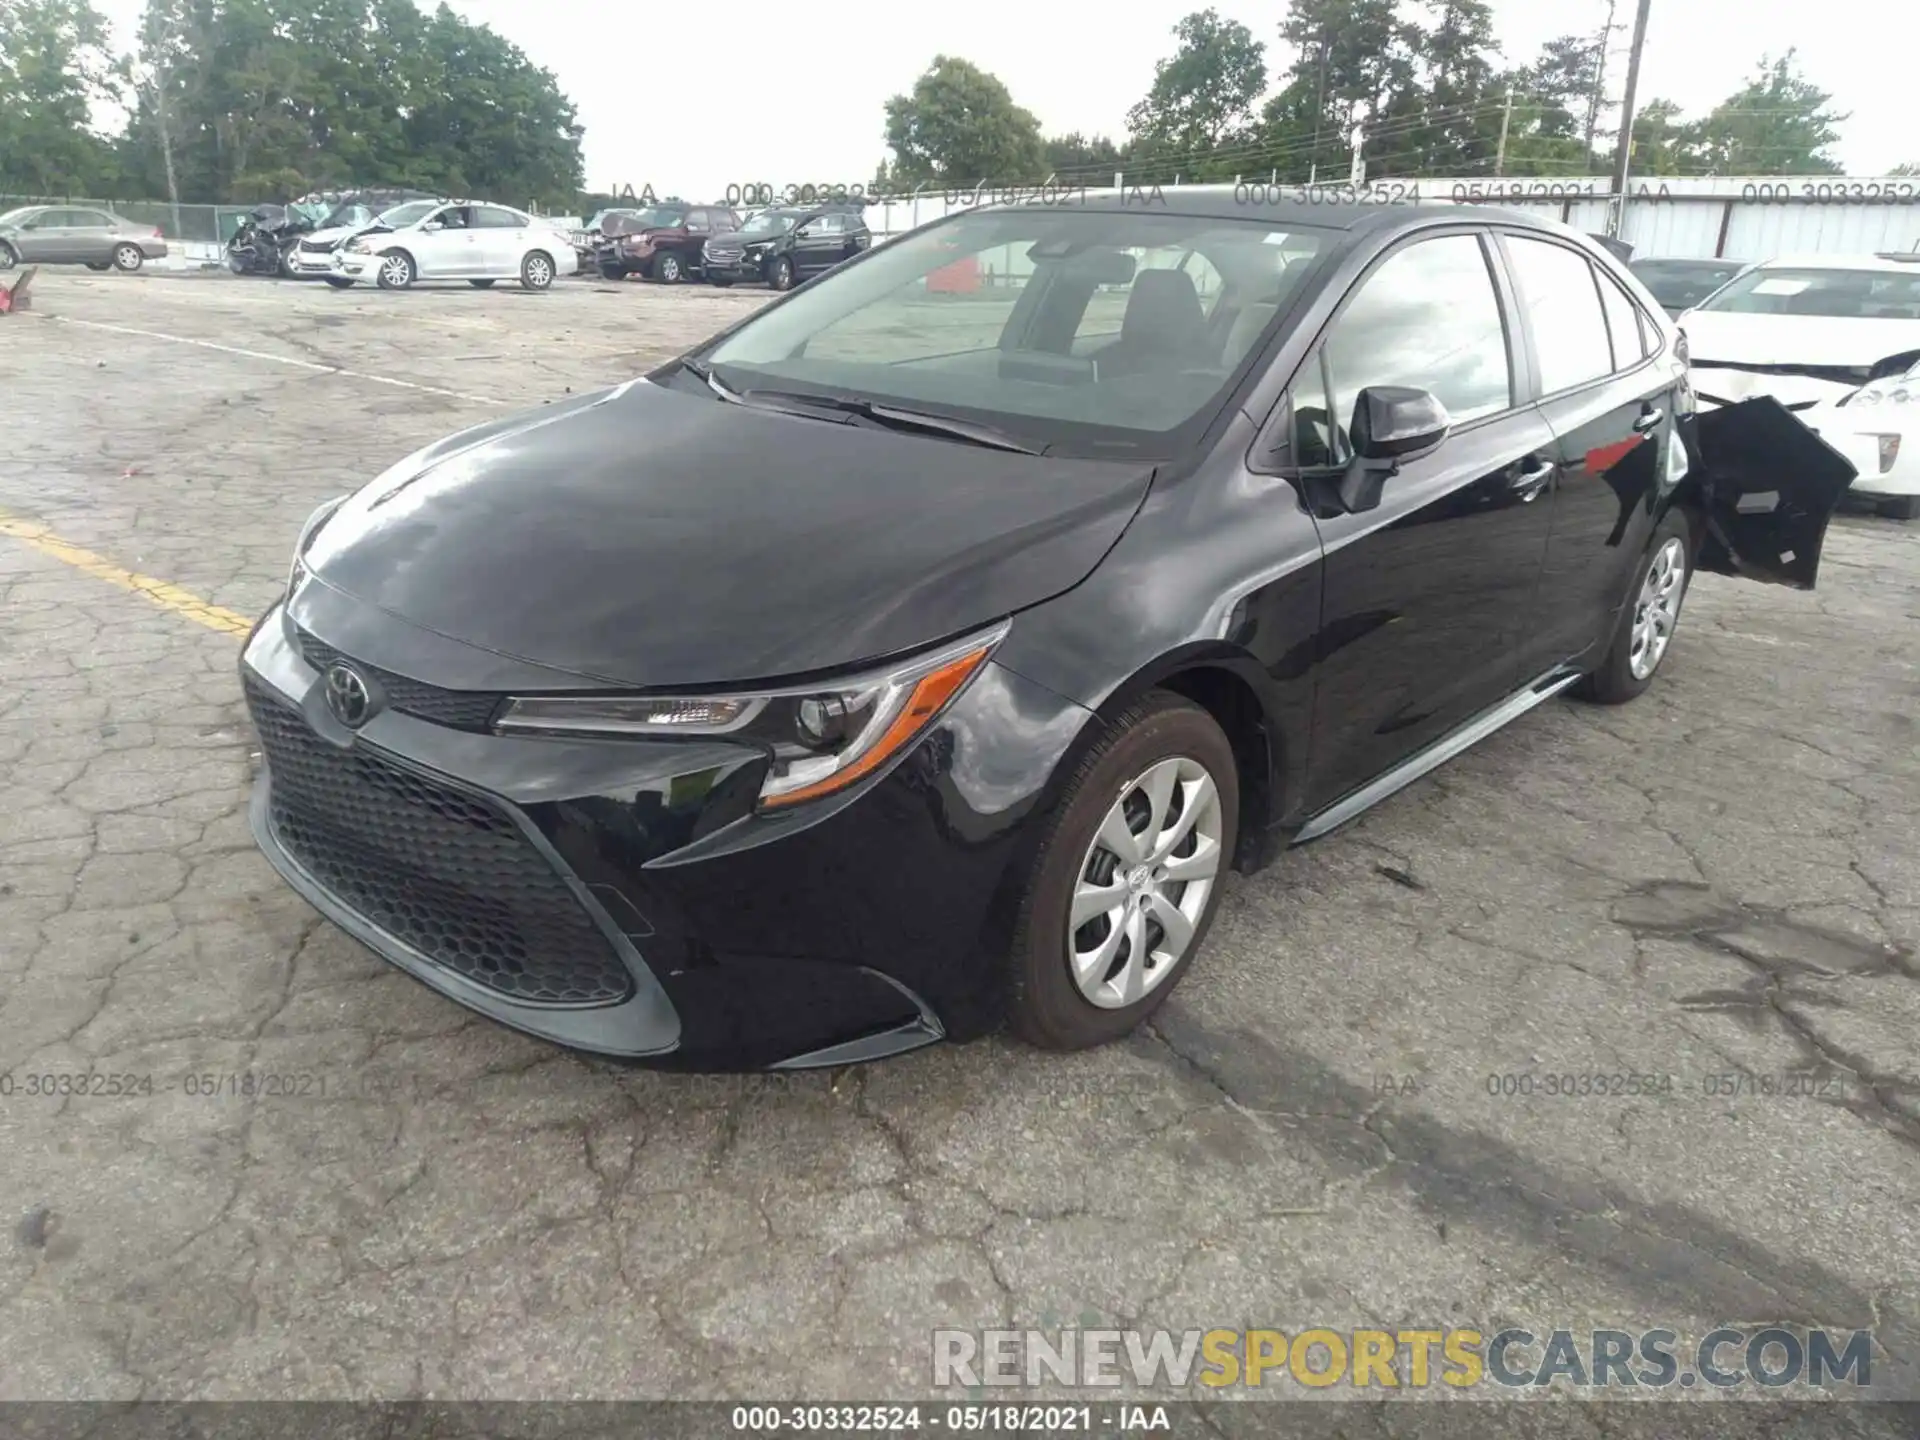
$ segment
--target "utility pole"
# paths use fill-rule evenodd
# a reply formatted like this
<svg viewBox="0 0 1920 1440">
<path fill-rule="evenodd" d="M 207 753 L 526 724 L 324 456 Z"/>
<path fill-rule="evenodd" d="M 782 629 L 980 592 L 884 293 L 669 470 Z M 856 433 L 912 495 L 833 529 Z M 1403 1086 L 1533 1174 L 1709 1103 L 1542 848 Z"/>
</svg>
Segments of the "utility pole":
<svg viewBox="0 0 1920 1440">
<path fill-rule="evenodd" d="M 183 239 L 176 175 L 171 146 L 170 127 L 166 99 L 171 73 L 166 57 L 172 39 L 173 19 L 170 13 L 157 31 L 149 31 L 149 44 L 161 57 L 158 64 L 146 63 L 159 129 L 164 172 L 169 196 L 174 239 Z"/>
<path fill-rule="evenodd" d="M 1503 176 L 1514 98 L 1514 90 L 1511 85 L 1506 89 L 1502 121 L 1497 150 L 1494 173 L 1496 177 Z"/>
<path fill-rule="evenodd" d="M 1607 65 L 1614 31 L 1619 28 L 1615 21 L 1618 0 L 1608 0 L 1606 20 L 1599 33 L 1596 43 L 1592 81 L 1584 127 L 1585 173 L 1591 173 L 1594 159 L 1594 138 L 1605 102 Z"/>
<path fill-rule="evenodd" d="M 1630 157 L 1637 87 L 1649 16 L 1651 0 L 1638 0 L 1638 4 L 1622 104 L 1621 124 L 1615 158 L 1608 233 L 1617 239 L 1623 227 L 1623 216 L 1630 165 Z"/>
</svg>

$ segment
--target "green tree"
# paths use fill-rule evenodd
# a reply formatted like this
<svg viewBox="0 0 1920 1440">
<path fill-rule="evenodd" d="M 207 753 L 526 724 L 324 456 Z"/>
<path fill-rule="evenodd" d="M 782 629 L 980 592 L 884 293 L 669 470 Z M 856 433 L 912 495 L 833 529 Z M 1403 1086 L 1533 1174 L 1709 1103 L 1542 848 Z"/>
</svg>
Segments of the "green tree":
<svg viewBox="0 0 1920 1440">
<path fill-rule="evenodd" d="M 1417 127 L 1421 103 L 1416 76 L 1416 57 L 1421 31 L 1401 17 L 1394 0 L 1291 0 L 1279 34 L 1292 55 L 1280 90 L 1264 107 L 1260 129 L 1262 151 L 1246 169 L 1276 168 L 1283 178 L 1340 178 L 1347 172 L 1352 132 L 1365 122 L 1392 136 Z"/>
<path fill-rule="evenodd" d="M 1065 135 L 1046 138 L 1043 143 L 1046 170 L 1059 180 L 1080 183 L 1110 182 L 1113 175 L 1125 166 L 1128 153 L 1106 136 L 1085 137 L 1077 131 Z"/>
<path fill-rule="evenodd" d="M 1920 175 L 1920 162 L 1904 162 L 1891 168 L 1886 174 L 1893 177 L 1902 177 Z"/>
<path fill-rule="evenodd" d="M 1492 10 L 1486 0 L 1430 0 L 1426 8 L 1434 23 L 1416 31 L 1413 40 L 1421 90 L 1418 128 L 1385 131 L 1369 149 L 1371 162 L 1387 173 L 1441 175 L 1471 173 L 1497 150 L 1501 99 L 1492 93 L 1498 47 L 1492 36 Z"/>
<path fill-rule="evenodd" d="M 1214 9 L 1187 14 L 1172 30 L 1178 41 L 1174 54 L 1156 64 L 1155 77 L 1146 97 L 1129 111 L 1130 149 L 1150 160 L 1162 159 L 1196 178 L 1213 178 L 1216 170 L 1232 173 L 1236 167 L 1232 156 L 1208 163 L 1210 153 L 1230 149 L 1243 150 L 1254 138 L 1255 108 L 1267 87 L 1265 48 L 1242 23 L 1223 19 Z"/>
<path fill-rule="evenodd" d="M 1672 101 L 1656 98 L 1639 109 L 1634 119 L 1630 157 L 1631 173 L 1637 176 L 1669 176 L 1686 174 L 1698 169 L 1699 130 L 1697 126 L 1681 120 L 1679 107 Z"/>
<path fill-rule="evenodd" d="M 108 48 L 105 22 L 86 0 L 0 0 L 0 193 L 58 196 L 96 194 L 112 185 L 114 163 L 110 144 L 93 130 L 90 112 L 95 102 L 116 97 L 119 83 L 116 63 Z"/>
<path fill-rule="evenodd" d="M 890 172 L 895 183 L 942 182 L 955 185 L 1039 180 L 1047 165 L 1038 122 L 1032 113 L 1016 104 L 1003 81 L 962 58 L 939 54 L 906 94 L 893 95 L 885 104 L 887 142 L 893 153 Z"/>
<path fill-rule="evenodd" d="M 1827 108 L 1831 96 L 1804 78 L 1797 69 L 1794 49 L 1777 59 L 1762 57 L 1755 79 L 1700 120 L 1694 150 L 1700 164 L 1718 174 L 1778 174 L 1839 173 L 1842 167 L 1823 152 L 1840 138 L 1836 127 L 1849 117 Z"/>
</svg>

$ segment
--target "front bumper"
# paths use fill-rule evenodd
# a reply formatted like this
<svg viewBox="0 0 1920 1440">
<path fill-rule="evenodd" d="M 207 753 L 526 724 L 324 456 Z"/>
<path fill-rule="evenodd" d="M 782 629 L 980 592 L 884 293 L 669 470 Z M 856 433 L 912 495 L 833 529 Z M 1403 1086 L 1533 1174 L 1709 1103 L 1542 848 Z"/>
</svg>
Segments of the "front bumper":
<svg viewBox="0 0 1920 1440">
<path fill-rule="evenodd" d="M 566 740 L 499 735 L 430 721 L 397 709 L 410 682 L 361 662 L 390 700 L 354 731 L 328 713 L 313 644 L 277 606 L 249 638 L 240 666 L 265 756 L 250 810 L 257 842 L 288 883 L 366 946 L 450 999 L 517 1029 L 566 1046 L 659 1066 L 692 1069 L 797 1068 L 867 1060 L 987 1029 L 999 1019 L 1001 957 L 1012 928 L 1011 878 L 1024 873 L 1043 790 L 1087 712 L 991 664 L 905 758 L 872 782 L 794 816 L 754 815 L 761 760 L 727 742 Z M 375 776 L 390 809 L 377 813 L 333 803 L 332 765 Z"/>
<path fill-rule="evenodd" d="M 749 261 L 742 257 L 729 260 L 719 260 L 703 259 L 702 268 L 703 274 L 709 279 L 716 279 L 739 283 L 765 283 L 764 267 L 758 262 Z"/>
<path fill-rule="evenodd" d="M 336 266 L 339 251 L 310 252 L 296 248 L 289 255 L 289 268 L 297 274 L 315 276 L 322 276 L 337 273 Z"/>
</svg>

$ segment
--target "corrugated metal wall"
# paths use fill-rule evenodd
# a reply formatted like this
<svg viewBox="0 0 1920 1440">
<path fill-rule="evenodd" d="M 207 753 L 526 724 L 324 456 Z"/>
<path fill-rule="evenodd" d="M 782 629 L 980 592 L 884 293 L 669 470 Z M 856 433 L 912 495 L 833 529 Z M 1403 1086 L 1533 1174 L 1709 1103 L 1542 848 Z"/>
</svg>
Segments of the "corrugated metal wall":
<svg viewBox="0 0 1920 1440">
<path fill-rule="evenodd" d="M 1621 233 L 1640 256 L 1725 257 L 1750 261 L 1797 253 L 1857 254 L 1920 250 L 1920 177 L 1775 177 L 1653 178 L 1629 183 Z M 1546 214 L 1586 231 L 1603 232 L 1607 225 L 1610 183 L 1604 178 L 1498 181 L 1438 178 L 1415 181 L 1376 180 L 1362 190 L 1377 196 L 1405 195 L 1416 185 L 1421 201 L 1489 203 Z M 1075 196 L 1113 192 L 1026 186 L 965 192 L 925 191 L 916 197 L 872 205 L 866 215 L 876 236 L 891 237 L 955 211 L 998 201 L 1044 204 L 1071 203 Z M 1181 193 L 1244 194 L 1257 206 L 1268 192 L 1291 195 L 1301 187 L 1253 185 L 1160 186 L 1156 195 L 1170 202 Z M 1348 187 L 1325 186 L 1320 193 L 1337 195 Z"/>
</svg>

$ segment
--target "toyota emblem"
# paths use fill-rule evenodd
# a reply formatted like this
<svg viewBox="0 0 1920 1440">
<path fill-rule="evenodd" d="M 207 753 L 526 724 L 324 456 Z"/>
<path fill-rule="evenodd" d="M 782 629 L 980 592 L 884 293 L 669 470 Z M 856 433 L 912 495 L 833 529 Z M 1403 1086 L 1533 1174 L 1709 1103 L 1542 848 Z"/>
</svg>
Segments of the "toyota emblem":
<svg viewBox="0 0 1920 1440">
<path fill-rule="evenodd" d="M 356 728 L 366 721 L 372 709 L 371 695 L 365 680 L 354 669 L 344 664 L 334 664 L 325 672 L 325 698 L 329 710 L 338 721 L 350 728 Z"/>
</svg>

